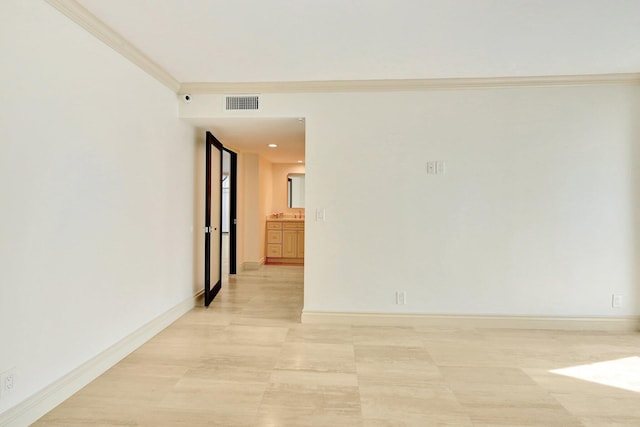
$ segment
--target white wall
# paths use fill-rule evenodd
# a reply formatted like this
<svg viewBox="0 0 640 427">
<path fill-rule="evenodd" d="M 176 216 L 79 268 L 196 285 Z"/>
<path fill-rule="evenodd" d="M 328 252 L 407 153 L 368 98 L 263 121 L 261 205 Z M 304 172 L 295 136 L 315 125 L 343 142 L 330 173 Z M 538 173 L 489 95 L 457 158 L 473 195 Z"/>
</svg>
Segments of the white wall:
<svg viewBox="0 0 640 427">
<path fill-rule="evenodd" d="M 197 129 L 195 133 L 195 141 L 196 139 L 193 169 L 193 174 L 194 180 L 193 189 L 194 206 L 193 215 L 194 233 L 192 255 L 193 253 L 193 285 L 192 289 L 193 295 L 204 290 L 204 278 L 205 258 L 204 253 L 205 233 L 203 232 L 205 225 L 206 200 L 205 196 L 206 174 L 206 131 L 202 129 Z"/>
<path fill-rule="evenodd" d="M 271 211 L 271 206 L 273 186 L 272 173 L 272 163 L 255 153 L 240 153 L 238 173 L 242 178 L 242 188 L 238 189 L 239 198 L 242 202 L 242 216 L 238 222 L 238 232 L 242 234 L 243 248 L 242 253 L 237 249 L 238 264 L 248 263 L 249 268 L 254 267 L 258 264 L 264 263 L 265 257 L 265 218 Z"/>
<path fill-rule="evenodd" d="M 242 191 L 239 191 L 239 198 L 243 200 L 242 220 L 238 222 L 238 229 L 242 229 L 243 243 L 243 251 L 237 253 L 239 265 L 243 263 L 260 263 L 264 261 L 264 249 L 261 250 L 260 242 L 261 228 L 260 223 L 262 218 L 260 200 L 259 167 L 260 157 L 256 154 L 244 153 L 239 155 L 239 173 L 242 177 L 243 183 Z"/>
<path fill-rule="evenodd" d="M 262 94 L 262 117 L 306 117 L 306 210 L 305 311 L 576 316 L 615 316 L 640 314 L 639 292 L 640 236 L 637 224 L 639 211 L 639 90 L 637 86 L 572 87 L 450 90 L 384 93 Z M 219 95 L 200 96 L 190 104 L 179 106 L 183 117 L 224 117 Z M 442 176 L 426 175 L 426 161 L 446 160 L 447 172 Z M 611 307 L 611 294 L 622 293 L 625 303 L 619 310 Z M 407 305 L 395 305 L 395 290 L 407 291 Z M 310 221 L 317 208 L 326 208 L 326 222 Z"/>
<path fill-rule="evenodd" d="M 0 372 L 15 366 L 19 370 L 16 391 L 0 401 L 0 413 L 61 377 L 154 318 L 193 296 L 193 195 L 194 132 L 176 117 L 176 97 L 172 92 L 42 1 L 3 0 L 0 4 L 0 49 L 2 56 L 0 95 L 0 345 Z"/>
<path fill-rule="evenodd" d="M 273 187 L 273 176 L 272 163 L 261 156 L 259 158 L 259 215 L 258 219 L 259 227 L 259 232 L 257 239 L 262 260 L 266 257 L 266 217 L 272 213 Z"/>
</svg>

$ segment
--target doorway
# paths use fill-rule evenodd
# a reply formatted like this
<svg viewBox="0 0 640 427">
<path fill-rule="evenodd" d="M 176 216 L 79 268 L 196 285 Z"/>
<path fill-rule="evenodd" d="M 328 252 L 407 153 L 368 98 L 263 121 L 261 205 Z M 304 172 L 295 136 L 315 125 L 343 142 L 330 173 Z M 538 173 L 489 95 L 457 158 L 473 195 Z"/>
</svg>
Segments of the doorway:
<svg viewBox="0 0 640 427">
<path fill-rule="evenodd" d="M 223 175 L 221 180 L 225 211 L 221 228 L 221 235 L 224 245 L 221 249 L 221 253 L 225 253 L 228 246 L 228 274 L 259 268 L 265 262 L 265 219 L 275 212 L 283 212 L 286 216 L 301 215 L 301 210 L 288 207 L 286 195 L 286 176 L 275 178 L 274 171 L 275 165 L 286 164 L 304 168 L 305 158 L 305 119 L 297 117 L 262 118 L 252 117 L 213 118 L 198 122 L 199 127 L 212 133 L 223 145 Z M 233 283 L 234 276 L 227 276 L 227 264 L 225 261 L 222 287 L 226 281 Z M 230 195 L 237 194 L 237 206 L 232 206 L 230 197 L 227 205 L 226 192 Z M 236 222 L 232 220 L 226 221 L 226 216 L 238 219 L 236 234 Z M 237 173 L 237 179 L 233 180 L 232 173 Z"/>
</svg>

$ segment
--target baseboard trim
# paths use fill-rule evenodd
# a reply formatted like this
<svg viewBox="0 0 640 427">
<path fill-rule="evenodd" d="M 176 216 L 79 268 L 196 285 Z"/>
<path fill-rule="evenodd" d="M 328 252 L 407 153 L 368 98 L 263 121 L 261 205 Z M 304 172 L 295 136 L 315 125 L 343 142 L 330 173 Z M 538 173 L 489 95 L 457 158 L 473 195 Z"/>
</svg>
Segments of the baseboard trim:
<svg viewBox="0 0 640 427">
<path fill-rule="evenodd" d="M 104 351 L 51 384 L 15 406 L 0 414 L 0 426 L 13 427 L 22 427 L 33 423 L 123 359 L 128 355 L 193 308 L 200 292 L 192 297 L 188 298 L 146 324 Z"/>
<path fill-rule="evenodd" d="M 304 324 L 340 324 L 386 326 L 420 326 L 476 328 L 523 329 L 572 330 L 620 331 L 635 331 L 640 330 L 640 317 L 636 316 L 604 318 L 600 317 L 554 317 L 458 315 L 398 314 L 303 311 L 301 320 Z"/>
<path fill-rule="evenodd" d="M 258 270 L 264 263 L 264 261 L 260 261 L 256 262 L 244 262 L 242 265 L 242 271 L 249 271 Z"/>
</svg>

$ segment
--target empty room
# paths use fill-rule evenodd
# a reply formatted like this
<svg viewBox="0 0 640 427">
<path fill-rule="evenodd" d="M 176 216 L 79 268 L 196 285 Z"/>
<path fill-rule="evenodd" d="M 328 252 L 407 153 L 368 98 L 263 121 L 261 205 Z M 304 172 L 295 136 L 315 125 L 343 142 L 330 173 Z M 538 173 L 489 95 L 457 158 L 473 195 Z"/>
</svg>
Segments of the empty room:
<svg viewBox="0 0 640 427">
<path fill-rule="evenodd" d="M 201 0 L 3 0 L 0 4 L 1 89 L 0 132 L 0 426 L 472 426 L 638 427 L 640 416 L 640 1 L 564 0 L 237 1 Z"/>
</svg>

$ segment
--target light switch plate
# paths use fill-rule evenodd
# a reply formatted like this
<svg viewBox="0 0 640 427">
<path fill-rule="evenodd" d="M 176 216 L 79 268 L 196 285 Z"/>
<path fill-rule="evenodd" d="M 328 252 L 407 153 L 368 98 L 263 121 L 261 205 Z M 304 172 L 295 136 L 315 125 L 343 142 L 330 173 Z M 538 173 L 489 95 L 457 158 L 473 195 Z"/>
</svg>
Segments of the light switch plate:
<svg viewBox="0 0 640 427">
<path fill-rule="evenodd" d="M 445 173 L 446 166 L 444 161 L 428 161 L 426 164 L 426 170 L 427 174 L 432 175 L 441 175 Z"/>
<path fill-rule="evenodd" d="M 437 173 L 436 162 L 434 161 L 428 161 L 426 165 L 427 174 L 431 175 L 435 175 Z"/>
</svg>

